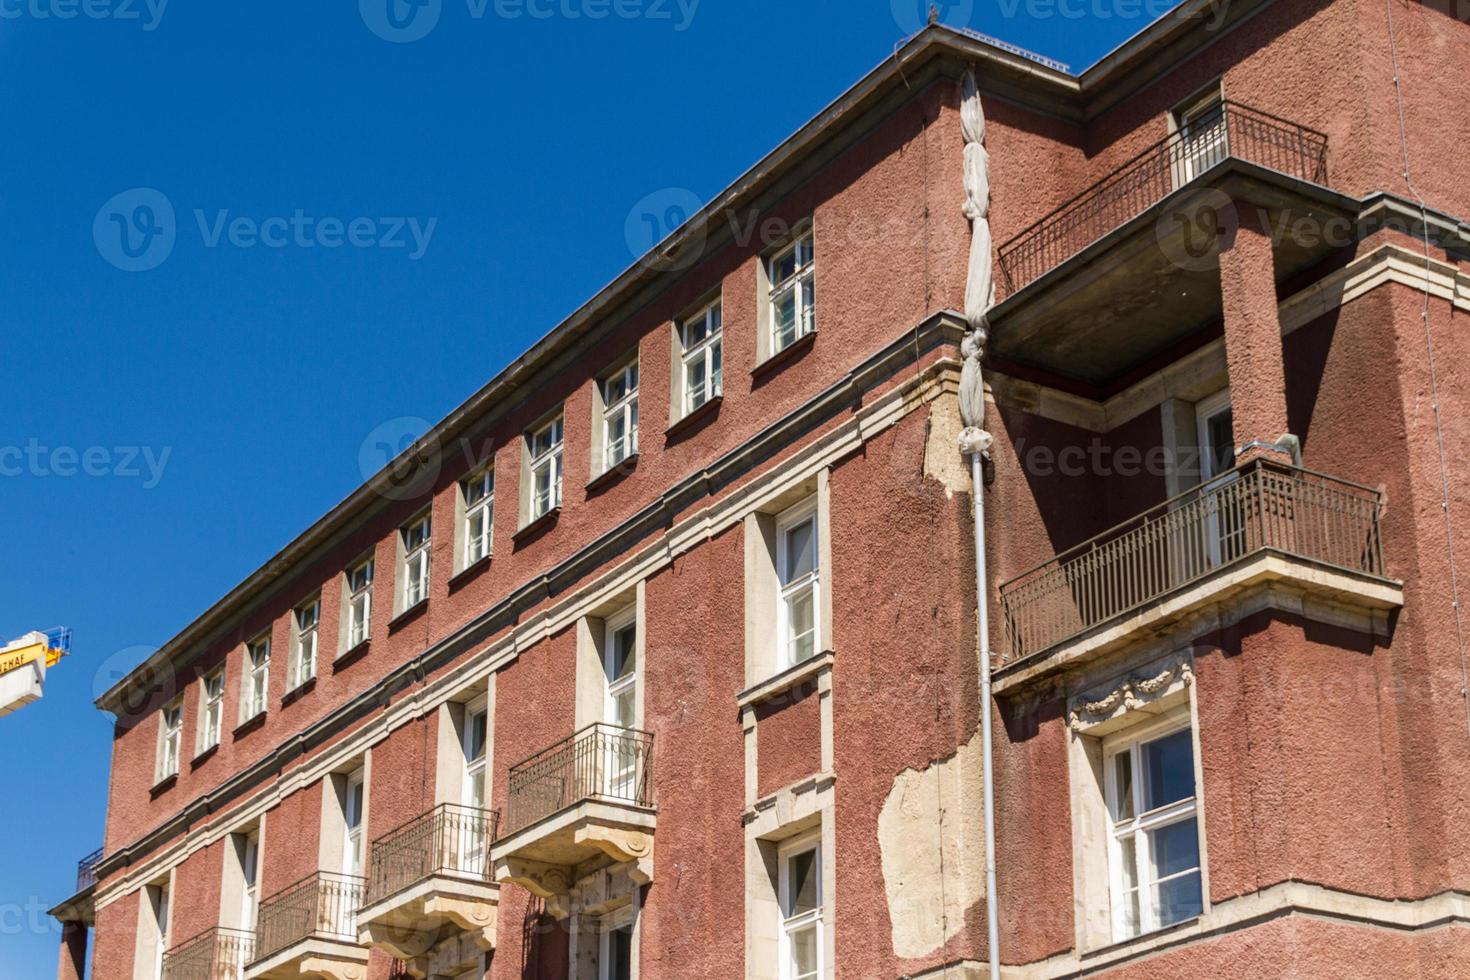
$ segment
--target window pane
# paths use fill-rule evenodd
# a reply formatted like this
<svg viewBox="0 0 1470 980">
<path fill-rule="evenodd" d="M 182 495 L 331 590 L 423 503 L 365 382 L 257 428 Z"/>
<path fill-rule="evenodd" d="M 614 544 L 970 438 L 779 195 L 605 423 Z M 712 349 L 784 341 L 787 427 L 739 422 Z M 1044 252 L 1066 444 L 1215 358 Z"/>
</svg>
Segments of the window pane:
<svg viewBox="0 0 1470 980">
<path fill-rule="evenodd" d="M 1155 914 L 1158 925 L 1162 927 L 1199 916 L 1202 912 L 1201 878 L 1197 871 L 1161 884 L 1157 887 L 1155 897 Z"/>
<path fill-rule="evenodd" d="M 610 932 L 608 939 L 608 949 L 610 962 L 605 974 L 608 980 L 631 980 L 632 944 L 632 930 L 627 927 Z"/>
<path fill-rule="evenodd" d="M 794 274 L 797 267 L 796 249 L 789 249 L 773 260 L 771 270 L 770 277 L 772 284 L 779 284 Z"/>
<path fill-rule="evenodd" d="M 1140 917 L 1135 838 L 1129 837 L 1120 842 L 1120 866 L 1118 876 L 1122 892 L 1114 899 L 1117 917 L 1117 927 L 1124 935 L 1135 935 L 1141 930 Z"/>
<path fill-rule="evenodd" d="M 636 713 L 635 688 L 630 685 L 616 695 L 614 699 L 612 723 L 626 729 L 631 729 L 635 727 Z M 617 760 L 624 765 L 630 765 L 632 760 L 627 758 Z"/>
<path fill-rule="evenodd" d="M 1147 784 L 1147 809 L 1154 809 L 1195 795 L 1191 731 L 1187 728 L 1144 745 L 1142 750 L 1143 762 Z"/>
<path fill-rule="evenodd" d="M 814 613 L 813 590 L 804 588 L 800 593 L 789 598 L 788 605 L 790 655 L 792 663 L 798 663 L 810 658 L 814 653 Z"/>
<path fill-rule="evenodd" d="M 1132 767 L 1132 754 L 1128 751 L 1123 751 L 1114 756 L 1115 798 L 1115 806 L 1114 819 L 1119 820 L 1131 819 L 1134 815 Z"/>
<path fill-rule="evenodd" d="M 775 341 L 777 350 L 783 349 L 796 339 L 795 335 L 797 314 L 795 289 L 790 288 L 778 295 L 773 302 L 773 310 L 775 321 Z"/>
<path fill-rule="evenodd" d="M 783 583 L 789 583 L 811 573 L 816 568 L 815 551 L 815 535 L 816 531 L 814 518 L 810 518 L 786 530 L 786 565 Z"/>
<path fill-rule="evenodd" d="M 712 366 L 711 370 L 712 380 L 712 388 L 717 392 L 721 389 L 722 379 L 722 344 L 717 342 L 711 349 L 711 356 Z"/>
<path fill-rule="evenodd" d="M 792 980 L 806 980 L 817 976 L 818 968 L 818 931 L 815 924 L 790 934 L 791 968 Z"/>
<path fill-rule="evenodd" d="M 635 671 L 636 627 L 633 623 L 617 630 L 612 639 L 608 679 L 614 681 L 631 675 Z"/>
<path fill-rule="evenodd" d="M 790 856 L 787 860 L 788 883 L 786 917 L 791 918 L 815 910 L 818 906 L 817 853 L 815 849 Z"/>
<path fill-rule="evenodd" d="M 1150 847 L 1153 865 L 1151 878 L 1156 881 L 1184 871 L 1199 868 L 1198 838 L 1195 818 L 1190 818 L 1150 832 Z"/>
</svg>

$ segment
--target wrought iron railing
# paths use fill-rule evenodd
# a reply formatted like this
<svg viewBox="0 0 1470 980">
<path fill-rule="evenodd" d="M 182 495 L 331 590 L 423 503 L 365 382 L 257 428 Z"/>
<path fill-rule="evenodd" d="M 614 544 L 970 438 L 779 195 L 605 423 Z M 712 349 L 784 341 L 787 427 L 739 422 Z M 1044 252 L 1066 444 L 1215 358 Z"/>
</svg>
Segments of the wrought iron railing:
<svg viewBox="0 0 1470 980">
<path fill-rule="evenodd" d="M 508 778 L 507 833 L 515 832 L 582 801 L 593 799 L 616 801 L 646 807 L 652 807 L 651 776 L 653 736 L 646 732 L 597 723 L 510 768 Z"/>
<path fill-rule="evenodd" d="M 162 980 L 243 980 L 244 966 L 253 959 L 254 933 L 237 929 L 213 928 L 166 951 L 163 960 Z"/>
<path fill-rule="evenodd" d="M 76 891 L 81 892 L 97 883 L 97 867 L 103 856 L 103 849 L 99 848 L 79 861 L 77 868 Z"/>
<path fill-rule="evenodd" d="M 356 943 L 356 911 L 363 901 L 365 878 L 326 872 L 319 872 L 289 886 L 261 903 L 257 915 L 255 960 L 263 960 L 307 939 L 321 938 Z"/>
<path fill-rule="evenodd" d="M 1380 530 L 1381 496 L 1376 490 L 1313 472 L 1257 459 L 1156 506 L 999 586 L 1007 636 L 1007 663 L 1038 653 L 1114 618 L 1129 613 L 1253 554 L 1269 550 L 1376 577 L 1384 576 Z"/>
<path fill-rule="evenodd" d="M 1313 183 L 1327 184 L 1327 137 L 1320 132 L 1240 104 L 1224 102 L 1215 114 L 1193 121 L 1188 127 L 1143 151 L 1001 246 L 997 252 L 1006 294 L 1017 291 L 1231 156 Z"/>
<path fill-rule="evenodd" d="M 496 811 L 450 804 L 443 804 L 379 837 L 371 846 L 368 882 L 364 905 L 377 902 L 432 876 L 449 875 L 489 880 L 489 851 L 498 831 L 498 815 Z"/>
</svg>

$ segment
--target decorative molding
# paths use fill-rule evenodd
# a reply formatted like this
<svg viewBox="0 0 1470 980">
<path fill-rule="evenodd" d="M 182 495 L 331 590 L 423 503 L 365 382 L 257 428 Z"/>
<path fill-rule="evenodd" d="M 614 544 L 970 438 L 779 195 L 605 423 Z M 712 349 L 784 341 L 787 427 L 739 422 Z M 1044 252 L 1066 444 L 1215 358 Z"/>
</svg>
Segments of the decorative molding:
<svg viewBox="0 0 1470 980">
<path fill-rule="evenodd" d="M 1095 692 L 1076 697 L 1068 710 L 1068 726 L 1074 732 L 1081 733 L 1128 712 L 1138 711 L 1192 685 L 1194 681 L 1192 657 L 1187 651 L 1172 662 L 1161 665 L 1156 662 L 1143 668 L 1152 672 L 1144 676 L 1133 674 L 1122 679 L 1101 697 L 1096 697 Z"/>
</svg>

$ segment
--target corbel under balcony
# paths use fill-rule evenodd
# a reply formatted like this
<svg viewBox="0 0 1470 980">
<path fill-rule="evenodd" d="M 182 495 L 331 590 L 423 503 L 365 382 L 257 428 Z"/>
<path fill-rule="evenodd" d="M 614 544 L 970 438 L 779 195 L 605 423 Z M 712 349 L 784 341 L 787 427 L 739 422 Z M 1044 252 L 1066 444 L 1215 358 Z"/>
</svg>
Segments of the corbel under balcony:
<svg viewBox="0 0 1470 980">
<path fill-rule="evenodd" d="M 410 968 L 428 975 L 430 962 L 443 953 L 443 946 L 459 949 L 465 936 L 482 952 L 494 949 L 499 890 L 488 874 L 489 852 L 497 830 L 498 816 L 495 811 L 444 804 L 377 839 L 372 846 L 366 895 L 356 918 L 358 942 L 378 948 L 410 964 Z"/>
<path fill-rule="evenodd" d="M 651 791 L 652 735 L 604 724 L 595 724 L 510 769 L 508 786 L 507 833 L 492 849 L 494 876 L 498 883 L 514 882 L 544 900 L 548 911 L 559 919 L 576 912 L 604 912 L 652 879 L 655 817 Z"/>
<path fill-rule="evenodd" d="M 1280 609 L 1378 636 L 1387 635 L 1390 615 L 1403 604 L 1403 584 L 1385 576 L 1381 545 L 1381 495 L 1375 490 L 1295 467 L 1257 459 L 1167 501 L 1000 586 L 1008 649 L 993 678 L 996 695 L 1007 695 L 1119 649 L 1161 637 L 1186 638 L 1266 608 Z"/>
</svg>

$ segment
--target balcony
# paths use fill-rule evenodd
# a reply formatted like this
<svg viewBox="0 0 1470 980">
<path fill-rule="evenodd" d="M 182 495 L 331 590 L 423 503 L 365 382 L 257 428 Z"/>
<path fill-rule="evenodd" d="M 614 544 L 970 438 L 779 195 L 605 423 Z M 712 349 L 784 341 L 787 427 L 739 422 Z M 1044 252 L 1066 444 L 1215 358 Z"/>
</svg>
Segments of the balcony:
<svg viewBox="0 0 1470 980">
<path fill-rule="evenodd" d="M 488 877 L 489 851 L 497 833 L 497 812 L 445 803 L 384 835 L 371 845 L 369 873 L 364 901 L 356 916 L 359 942 L 383 949 L 403 961 L 422 957 L 446 939 L 454 939 L 457 933 L 469 933 L 475 947 L 486 952 L 494 947 L 498 886 Z M 466 957 L 474 955 L 471 949 L 462 949 Z M 447 968 L 436 972 L 458 972 Z"/>
<path fill-rule="evenodd" d="M 330 978 L 334 980 L 359 980 L 366 975 L 368 950 L 358 944 L 355 917 L 364 895 L 364 878 L 320 872 L 292 885 L 262 902 L 258 910 L 254 959 L 245 968 L 245 980 L 281 980 L 306 976 Z"/>
<path fill-rule="evenodd" d="M 1162 503 L 1002 584 L 999 589 L 1007 640 L 998 689 L 1065 668 L 1069 664 L 1163 632 L 1187 616 L 1259 586 L 1275 582 L 1318 601 L 1364 611 L 1381 618 L 1402 603 L 1402 586 L 1386 577 L 1381 549 L 1381 495 L 1371 488 L 1258 458 Z"/>
<path fill-rule="evenodd" d="M 248 931 L 220 928 L 213 928 L 184 942 L 165 952 L 162 964 L 162 980 L 243 980 L 245 965 L 253 958 L 254 934 Z"/>
<path fill-rule="evenodd" d="M 1103 384 L 1216 323 L 1221 315 L 1218 270 L 1212 258 L 1217 233 L 1231 221 L 1248 220 L 1229 206 L 1239 200 L 1262 208 L 1273 221 L 1275 243 L 1278 278 L 1286 280 L 1350 243 L 1324 233 L 1335 221 L 1356 221 L 1357 202 L 1327 188 L 1327 136 L 1301 125 L 1240 104 L 1226 102 L 1212 116 L 1194 122 L 1189 134 L 1176 133 L 1143 151 L 998 248 L 999 304 L 992 310 L 994 356 L 1091 384 Z M 1311 227 L 1312 234 L 1291 233 L 1297 227 Z"/>
<path fill-rule="evenodd" d="M 651 788 L 652 734 L 598 723 L 510 768 L 508 786 L 507 833 L 492 849 L 496 880 L 516 882 L 545 900 L 553 915 L 567 915 L 569 894 L 581 878 L 614 865 L 612 890 L 620 894 L 652 880 L 652 854 L 655 819 Z M 590 906 L 580 911 L 599 911 Z"/>
<path fill-rule="evenodd" d="M 103 856 L 103 849 L 100 848 L 79 861 L 77 871 L 76 892 L 83 892 L 97 884 L 97 867 Z"/>
</svg>

